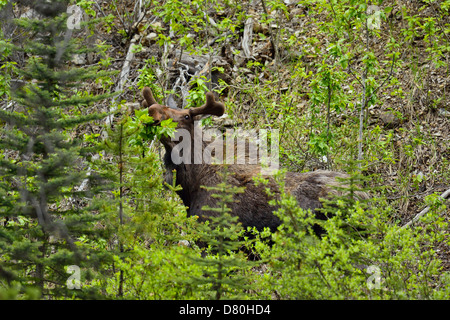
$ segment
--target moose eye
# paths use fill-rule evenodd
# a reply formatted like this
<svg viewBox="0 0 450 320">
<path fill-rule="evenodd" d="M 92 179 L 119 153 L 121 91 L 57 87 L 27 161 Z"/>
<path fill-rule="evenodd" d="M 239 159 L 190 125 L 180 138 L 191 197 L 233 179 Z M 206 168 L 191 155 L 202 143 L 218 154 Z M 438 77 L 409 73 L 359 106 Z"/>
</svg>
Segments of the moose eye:
<svg viewBox="0 0 450 320">
<path fill-rule="evenodd" d="M 190 118 L 189 115 L 185 115 L 184 118 L 187 120 Z"/>
</svg>

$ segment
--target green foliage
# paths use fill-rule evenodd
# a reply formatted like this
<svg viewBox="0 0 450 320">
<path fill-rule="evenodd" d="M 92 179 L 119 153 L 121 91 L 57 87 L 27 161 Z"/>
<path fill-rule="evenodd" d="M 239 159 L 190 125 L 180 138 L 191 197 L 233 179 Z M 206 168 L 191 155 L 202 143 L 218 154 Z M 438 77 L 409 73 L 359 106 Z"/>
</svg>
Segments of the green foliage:
<svg viewBox="0 0 450 320">
<path fill-rule="evenodd" d="M 39 290 L 35 288 L 29 287 L 22 288 L 22 285 L 18 282 L 14 282 L 7 288 L 0 288 L 0 300 L 34 300 L 39 299 L 40 295 L 40 291 Z"/>
<path fill-rule="evenodd" d="M 8 41 L 1 40 L 3 37 L 0 30 L 0 44 L 2 48 L 0 52 L 0 64 L 1 62 L 0 70 L 2 70 L 0 77 L 0 97 L 10 97 L 10 85 L 11 75 L 15 75 L 14 70 L 16 63 L 8 60 L 8 57 L 11 53 L 10 46 L 8 45 Z"/>
<path fill-rule="evenodd" d="M 187 98 L 188 102 L 188 106 L 186 107 L 194 107 L 199 106 L 205 103 L 206 102 L 205 97 L 205 92 L 208 92 L 209 90 L 207 85 L 208 81 L 205 76 L 201 76 L 201 77 L 194 78 L 191 82 L 193 89 L 189 92 L 189 96 Z"/>
<path fill-rule="evenodd" d="M 83 198 L 95 195 L 94 189 L 85 190 L 78 186 L 95 180 L 86 173 L 82 157 L 85 151 L 80 140 L 69 135 L 74 128 L 89 121 L 102 118 L 106 114 L 74 114 L 72 107 L 91 104 L 111 96 L 110 94 L 85 97 L 73 95 L 74 88 L 80 87 L 86 79 L 91 79 L 101 74 L 96 68 L 79 69 L 65 67 L 70 56 L 83 48 L 77 39 L 64 39 L 67 15 L 38 19 L 22 19 L 17 22 L 25 31 L 32 32 L 41 40 L 27 41 L 21 48 L 13 47 L 14 51 L 24 51 L 30 56 L 24 68 L 15 70 L 28 83 L 10 94 L 12 99 L 21 106 L 17 111 L 0 110 L 0 119 L 6 124 L 1 127 L 2 159 L 0 163 L 1 193 L 4 197 L 0 207 L 1 220 L 3 228 L 0 240 L 2 268 L 7 269 L 6 291 L 19 289 L 20 294 L 29 294 L 29 286 L 34 286 L 42 295 L 59 297 L 77 295 L 77 293 L 69 293 L 66 284 L 67 274 L 64 268 L 69 265 L 92 266 L 102 260 L 107 261 L 107 254 L 91 247 L 90 241 L 101 238 L 101 232 L 94 232 L 95 225 L 105 217 L 101 214 L 94 215 L 93 211 L 97 209 L 95 202 L 83 205 L 75 204 Z M 92 292 L 85 291 L 80 295 L 89 296 Z M 87 272 L 85 277 L 90 277 L 91 272 Z M 19 282 L 12 283 L 12 279 Z"/>
<path fill-rule="evenodd" d="M 153 69 L 157 64 L 156 60 L 153 56 L 152 58 L 146 60 L 143 68 L 138 70 L 140 71 L 138 83 L 137 84 L 139 89 L 142 90 L 145 86 L 150 87 L 157 101 L 162 99 L 161 98 L 161 92 L 160 87 L 155 84 L 157 82 L 157 78 Z"/>
<path fill-rule="evenodd" d="M 266 283 L 274 288 L 282 299 L 430 299 L 447 297 L 448 272 L 442 272 L 442 266 L 434 248 L 448 242 L 448 223 L 441 215 L 446 208 L 441 201 L 435 202 L 431 200 L 433 212 L 413 228 L 403 228 L 390 221 L 393 209 L 381 198 L 373 199 L 367 204 L 358 201 L 352 196 L 357 189 L 355 183 L 361 181 L 362 176 L 352 175 L 341 195 L 328 201 L 325 210 L 332 218 L 321 222 L 321 226 L 326 232 L 319 237 L 312 232 L 311 225 L 317 223 L 310 213 L 298 208 L 294 199 L 283 191 L 281 179 L 281 196 L 277 203 L 281 208 L 275 213 L 284 221 L 278 232 L 271 237 L 275 243 L 271 249 L 261 246 L 261 255 L 269 261 L 271 276 L 265 279 Z"/>
<path fill-rule="evenodd" d="M 440 257 L 448 250 L 448 204 L 432 191 L 449 183 L 446 141 L 435 136 L 415 107 L 423 104 L 429 115 L 445 111 L 445 82 L 442 96 L 436 96 L 428 78 L 440 73 L 448 76 L 448 1 L 409 2 L 395 7 L 385 1 L 366 2 L 361 0 L 303 1 L 290 7 L 280 0 L 258 2 L 256 10 L 240 1 L 144 1 L 142 9 L 151 20 L 141 20 L 126 2 L 112 1 L 105 5 L 88 0 L 76 1 L 91 20 L 82 24 L 86 28 L 66 39 L 66 14 L 52 18 L 17 20 L 18 32 L 32 40 L 19 45 L 0 34 L 0 96 L 8 106 L 0 111 L 0 299 L 85 299 L 89 298 L 138 299 L 450 299 L 450 276 Z M 219 46 L 227 57 L 234 59 L 233 74 L 239 74 L 229 85 L 221 83 L 220 90 L 227 89 L 227 111 L 245 127 L 279 129 L 282 165 L 297 172 L 321 166 L 352 173 L 344 187 L 335 189 L 336 196 L 324 201 L 323 212 L 331 218 L 325 221 L 317 220 L 313 212 L 302 210 L 284 187 L 282 174 L 275 176 L 280 193 L 271 200 L 282 223 L 277 232 L 246 230 L 230 215 L 228 206 L 238 189 L 224 183 L 208 188 L 218 200 L 218 208 L 202 208 L 214 216 L 202 224 L 187 214 L 176 193 L 182 187 L 172 184 L 164 183 L 157 138 L 173 136 L 177 124 L 169 119 L 154 127 L 146 108 L 117 119 L 101 133 L 87 123 L 106 117 L 90 108 L 109 96 L 116 80 L 102 69 L 115 68 L 116 56 L 108 55 L 104 44 L 84 48 L 82 41 L 100 30 L 122 45 L 139 38 L 149 26 L 158 34 L 158 42 L 165 54 L 176 48 L 188 53 L 216 55 Z M 164 65 L 168 56 L 153 55 L 146 59 L 135 82 L 139 89 L 150 86 L 158 101 L 163 101 L 169 87 Z M 236 46 L 248 17 L 258 17 L 253 38 L 254 57 L 242 61 Z M 189 79 L 188 107 L 202 105 L 210 84 L 204 76 Z M 99 53 L 99 67 L 72 68 L 73 54 Z M 410 122 L 410 127 L 386 127 L 374 117 L 385 106 L 399 122 Z M 68 265 L 80 265 L 82 289 L 67 289 Z M 409 227 L 401 227 L 409 218 L 412 203 L 430 207 L 429 212 Z M 357 167 L 353 161 L 358 141 L 364 154 Z M 370 190 L 371 201 L 358 201 L 354 194 Z M 133 43 L 137 59 L 144 53 L 144 42 Z M 270 44 L 269 56 L 257 52 L 264 43 Z M 243 250 L 249 250 L 260 259 L 251 263 Z M 16 90 L 10 86 L 13 79 L 26 85 Z M 16 62 L 18 53 L 26 58 L 25 66 Z M 378 11 L 368 12 L 370 5 L 378 5 Z M 395 186 L 377 190 L 376 185 Z M 0 0 L 0 10 L 8 3 Z M 105 110 L 100 103 L 94 110 Z M 431 154 L 423 156 L 426 147 Z"/>
<path fill-rule="evenodd" d="M 165 185 L 169 191 L 165 191 L 161 171 L 161 163 L 155 150 L 146 143 L 149 139 L 153 140 L 157 136 L 149 136 L 148 128 L 158 128 L 147 125 L 153 121 L 147 114 L 148 110 L 137 110 L 135 118 L 125 116 L 112 128 L 107 128 L 109 138 L 103 142 L 101 147 L 113 160 L 105 166 L 105 161 L 97 161 L 95 169 L 100 172 L 105 171 L 112 175 L 115 185 L 109 200 L 103 207 L 103 212 L 108 213 L 107 225 L 114 231 L 108 237 L 115 240 L 107 250 L 113 254 L 113 267 L 105 268 L 98 277 L 87 283 L 87 288 L 99 290 L 107 297 L 129 299 L 161 299 L 188 298 L 195 293 L 186 287 L 181 281 L 172 282 L 168 279 L 178 278 L 186 278 L 186 273 L 196 272 L 189 264 L 186 252 L 191 249 L 178 245 L 182 241 L 194 241 L 192 229 L 196 218 L 187 218 L 185 208 L 176 197 L 175 192 L 180 188 L 174 185 Z M 162 127 L 152 133 L 159 136 L 165 134 L 166 128 Z"/>
<path fill-rule="evenodd" d="M 151 247 L 146 247 L 141 243 L 136 243 L 134 247 L 129 248 L 131 252 L 124 258 L 120 258 L 116 255 L 114 262 L 117 270 L 124 270 L 123 299 L 151 300 L 170 299 L 199 299 L 198 288 L 189 285 L 183 280 L 193 275 L 201 276 L 201 271 L 196 265 L 192 264 L 188 256 L 192 254 L 192 249 L 182 246 L 175 245 L 171 246 L 152 245 Z M 116 299 L 120 281 L 120 272 L 116 272 L 111 277 L 101 281 L 96 281 L 91 285 L 100 286 L 105 289 L 105 295 Z"/>
<path fill-rule="evenodd" d="M 223 35 L 219 41 L 223 41 L 228 37 L 232 37 L 234 33 L 237 24 L 229 19 L 226 19 L 215 25 L 212 30 L 210 21 L 207 21 L 205 14 L 208 10 L 213 9 L 220 11 L 224 9 L 225 5 L 220 1 L 195 1 L 170 0 L 156 4 L 151 10 L 154 15 L 161 18 L 164 23 L 168 24 L 172 32 L 173 36 L 169 37 L 160 32 L 159 37 L 159 46 L 176 44 L 190 52 L 200 52 L 204 53 L 207 49 L 205 45 L 203 48 L 194 42 L 196 39 L 191 34 L 200 34 L 202 35 L 214 33 L 214 34 Z M 201 41 L 207 41 L 205 37 L 200 37 Z M 233 31 L 230 35 L 225 32 L 229 30 Z M 242 17 L 240 12 L 238 19 Z"/>
<path fill-rule="evenodd" d="M 170 118 L 162 121 L 159 126 L 150 126 L 153 122 L 153 118 L 148 115 L 148 108 L 135 111 L 135 119 L 128 119 L 127 125 L 133 132 L 133 137 L 128 141 L 132 145 L 137 145 L 144 148 L 144 141 L 152 141 L 156 139 L 160 139 L 162 137 L 173 137 L 177 123 Z"/>
<path fill-rule="evenodd" d="M 242 290 L 249 287 L 249 279 L 246 278 L 246 273 L 252 265 L 238 250 L 245 245 L 245 242 L 238 239 L 244 237 L 244 231 L 242 227 L 238 222 L 238 217 L 229 215 L 231 210 L 227 205 L 233 202 L 233 196 L 237 193 L 243 192 L 242 188 L 232 186 L 227 183 L 228 174 L 228 170 L 225 166 L 225 170 L 221 173 L 223 181 L 214 187 L 204 187 L 209 191 L 213 191 L 212 197 L 218 199 L 217 203 L 218 207 L 204 206 L 202 210 L 211 214 L 206 222 L 198 226 L 197 229 L 199 240 L 205 244 L 206 248 L 204 256 L 201 258 L 197 256 L 192 257 L 194 263 L 203 269 L 203 274 L 200 276 L 194 274 L 190 278 L 189 284 L 194 285 L 206 291 L 206 298 L 219 300 L 221 299 L 242 298 Z"/>
</svg>

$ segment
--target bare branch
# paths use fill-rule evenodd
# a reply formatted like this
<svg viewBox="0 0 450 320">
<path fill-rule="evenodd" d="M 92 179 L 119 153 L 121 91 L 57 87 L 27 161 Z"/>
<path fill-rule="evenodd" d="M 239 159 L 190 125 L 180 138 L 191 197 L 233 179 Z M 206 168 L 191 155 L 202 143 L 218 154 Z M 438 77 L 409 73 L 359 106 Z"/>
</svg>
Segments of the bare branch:
<svg viewBox="0 0 450 320">
<path fill-rule="evenodd" d="M 428 213 L 430 209 L 430 206 L 428 206 L 424 209 L 413 218 L 413 219 L 403 226 L 401 227 L 404 228 L 411 226 L 414 223 L 418 221 L 421 217 Z M 446 199 L 450 197 L 450 188 L 440 195 L 441 198 Z"/>
</svg>

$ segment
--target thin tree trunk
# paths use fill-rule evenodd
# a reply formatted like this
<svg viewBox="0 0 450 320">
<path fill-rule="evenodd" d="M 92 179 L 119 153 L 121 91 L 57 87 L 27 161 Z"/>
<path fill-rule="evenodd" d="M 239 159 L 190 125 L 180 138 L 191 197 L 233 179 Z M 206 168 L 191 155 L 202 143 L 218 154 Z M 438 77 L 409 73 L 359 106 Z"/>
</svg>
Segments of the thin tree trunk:
<svg viewBox="0 0 450 320">
<path fill-rule="evenodd" d="M 366 64 L 363 74 L 362 79 L 363 93 L 359 118 L 359 124 L 358 147 L 358 167 L 361 168 L 363 156 L 363 137 L 364 119 L 364 115 L 367 101 L 366 97 L 367 91 L 367 86 L 366 82 L 368 74 L 368 68 Z M 369 51 L 369 33 L 367 17 L 365 23 L 366 39 L 366 50 Z"/>
<path fill-rule="evenodd" d="M 119 178 L 120 182 L 119 187 L 119 222 L 121 227 L 123 224 L 123 123 L 120 124 L 119 148 Z M 124 279 L 123 270 L 121 269 L 119 273 L 119 283 L 118 296 L 121 297 L 123 296 L 123 285 Z M 119 248 L 121 254 L 124 250 L 122 243 L 119 238 Z"/>
<path fill-rule="evenodd" d="M 330 169 L 330 164 L 329 153 L 328 151 L 329 147 L 330 135 L 329 137 L 330 131 L 330 123 L 331 119 L 330 110 L 331 101 L 332 93 L 331 78 L 331 74 L 330 77 L 328 85 L 328 92 L 327 111 L 327 153 L 326 155 L 327 169 Z"/>
</svg>

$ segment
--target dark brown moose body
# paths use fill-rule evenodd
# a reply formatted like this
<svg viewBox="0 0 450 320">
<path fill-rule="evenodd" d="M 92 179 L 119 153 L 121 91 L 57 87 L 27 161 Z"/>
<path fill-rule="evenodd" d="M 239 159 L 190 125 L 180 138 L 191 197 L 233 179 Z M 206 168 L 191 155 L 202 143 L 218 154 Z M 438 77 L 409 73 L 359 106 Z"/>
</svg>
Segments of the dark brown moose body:
<svg viewBox="0 0 450 320">
<path fill-rule="evenodd" d="M 201 221 L 217 213 L 202 210 L 203 206 L 217 207 L 217 199 L 211 196 L 211 192 L 201 186 L 215 186 L 223 180 L 219 173 L 224 169 L 223 165 L 200 162 L 194 160 L 196 153 L 202 152 L 209 143 L 201 141 L 201 148 L 195 149 L 194 136 L 195 120 L 204 115 L 212 115 L 221 116 L 226 109 L 222 103 L 215 101 L 213 93 L 206 93 L 206 103 L 202 107 L 187 109 L 175 109 L 157 104 L 149 88 L 145 87 L 142 92 L 144 99 L 142 106 L 149 109 L 149 114 L 154 120 L 153 125 L 158 125 L 162 121 L 170 118 L 177 123 L 177 130 L 184 129 L 189 135 L 191 150 L 183 150 L 189 154 L 184 162 L 174 161 L 172 150 L 184 140 L 175 141 L 169 137 L 162 137 L 161 141 L 166 150 L 164 162 L 167 170 L 166 182 L 172 183 L 172 171 L 176 169 L 176 184 L 181 186 L 182 190 L 178 193 L 188 210 L 188 215 L 198 215 Z M 237 216 L 244 227 L 256 227 L 259 231 L 268 226 L 273 232 L 280 224 L 279 218 L 272 213 L 276 208 L 268 204 L 269 198 L 261 185 L 257 186 L 252 179 L 261 172 L 261 166 L 257 164 L 228 164 L 228 184 L 239 187 L 244 187 L 244 193 L 234 194 L 234 201 L 230 206 L 233 215 Z M 301 208 L 314 210 L 321 207 L 320 198 L 325 198 L 331 193 L 338 192 L 332 187 L 340 184 L 336 178 L 346 178 L 346 174 L 330 171 L 320 170 L 306 173 L 286 172 L 285 185 L 286 190 L 296 198 Z M 277 186 L 273 179 L 269 174 L 269 186 L 276 194 Z M 324 215 L 316 210 L 316 218 L 325 219 Z M 366 194 L 360 192 L 359 197 L 366 198 Z"/>
</svg>

